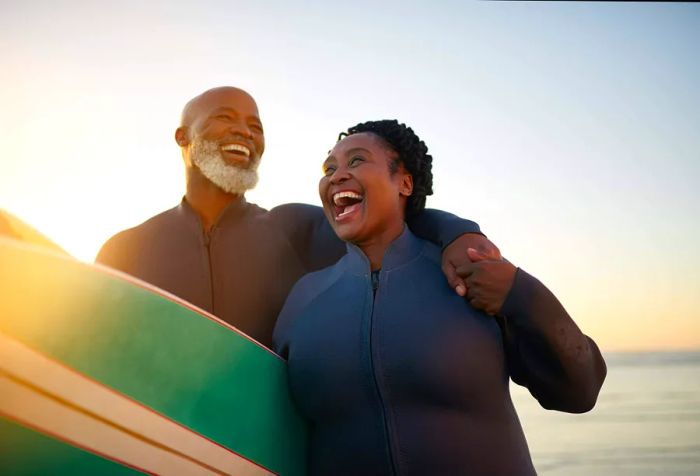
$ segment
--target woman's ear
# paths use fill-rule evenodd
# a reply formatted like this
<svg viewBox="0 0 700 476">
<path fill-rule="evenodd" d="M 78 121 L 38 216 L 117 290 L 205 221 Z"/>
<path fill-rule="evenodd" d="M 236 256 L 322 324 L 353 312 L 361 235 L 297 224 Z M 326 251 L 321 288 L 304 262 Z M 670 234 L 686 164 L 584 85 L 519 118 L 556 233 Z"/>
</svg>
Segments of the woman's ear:
<svg viewBox="0 0 700 476">
<path fill-rule="evenodd" d="M 405 173 L 402 178 L 399 191 L 400 195 L 408 197 L 412 194 L 413 188 L 413 179 L 411 174 Z"/>
</svg>

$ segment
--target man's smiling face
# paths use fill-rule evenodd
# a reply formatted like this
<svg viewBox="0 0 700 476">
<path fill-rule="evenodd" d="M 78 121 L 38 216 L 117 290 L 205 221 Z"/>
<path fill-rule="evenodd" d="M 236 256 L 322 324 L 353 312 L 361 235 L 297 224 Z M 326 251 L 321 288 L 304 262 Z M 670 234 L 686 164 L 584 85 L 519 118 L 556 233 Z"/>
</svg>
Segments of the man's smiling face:
<svg viewBox="0 0 700 476">
<path fill-rule="evenodd" d="M 257 182 L 257 170 L 264 148 L 264 134 L 255 101 L 244 91 L 234 88 L 219 88 L 208 91 L 188 104 L 183 115 L 183 123 L 186 128 L 185 142 L 177 141 L 187 149 L 185 153 L 193 165 L 200 169 L 204 176 L 224 191 L 235 194 L 241 194 L 254 187 Z"/>
</svg>

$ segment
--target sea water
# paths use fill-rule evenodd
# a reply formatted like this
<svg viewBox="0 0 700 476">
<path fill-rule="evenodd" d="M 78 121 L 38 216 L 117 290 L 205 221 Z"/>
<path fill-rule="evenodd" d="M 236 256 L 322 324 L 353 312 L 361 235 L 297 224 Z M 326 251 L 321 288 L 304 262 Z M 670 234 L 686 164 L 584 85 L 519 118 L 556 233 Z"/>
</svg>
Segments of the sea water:
<svg viewBox="0 0 700 476">
<path fill-rule="evenodd" d="M 605 357 L 608 368 L 608 374 L 595 408 L 590 413 L 575 415 L 543 410 L 526 389 L 511 383 L 511 392 L 523 426 L 537 472 L 542 476 L 589 476 L 700 475 L 700 352 L 608 353 Z"/>
</svg>

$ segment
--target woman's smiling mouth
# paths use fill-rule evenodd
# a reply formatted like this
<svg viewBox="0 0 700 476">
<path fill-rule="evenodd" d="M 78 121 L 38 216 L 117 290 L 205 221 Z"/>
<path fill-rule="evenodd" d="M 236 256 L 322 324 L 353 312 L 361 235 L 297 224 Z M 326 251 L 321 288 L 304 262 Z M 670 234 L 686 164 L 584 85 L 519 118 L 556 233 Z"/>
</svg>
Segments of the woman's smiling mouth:
<svg viewBox="0 0 700 476">
<path fill-rule="evenodd" d="M 355 212 L 359 210 L 364 199 L 362 195 L 353 191 L 342 191 L 334 194 L 333 193 L 332 200 L 335 221 L 343 221 L 347 219 Z"/>
</svg>

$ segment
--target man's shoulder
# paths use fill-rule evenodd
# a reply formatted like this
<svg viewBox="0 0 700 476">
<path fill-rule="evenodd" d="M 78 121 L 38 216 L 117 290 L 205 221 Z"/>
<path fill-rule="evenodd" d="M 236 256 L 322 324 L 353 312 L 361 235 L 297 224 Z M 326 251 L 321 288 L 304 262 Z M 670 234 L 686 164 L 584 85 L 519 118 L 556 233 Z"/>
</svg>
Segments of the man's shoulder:
<svg viewBox="0 0 700 476">
<path fill-rule="evenodd" d="M 301 220 L 311 220 L 316 221 L 321 219 L 325 219 L 322 208 L 313 205 L 301 203 L 288 203 L 286 204 L 278 205 L 265 213 L 266 217 L 272 221 L 278 223 L 285 223 L 288 221 L 293 220 L 298 223 Z"/>
<path fill-rule="evenodd" d="M 130 228 L 121 231 L 113 236 L 122 238 L 131 237 L 137 237 L 181 225 L 184 219 L 182 211 L 179 206 L 177 206 L 162 212 L 149 218 L 140 224 Z"/>
<path fill-rule="evenodd" d="M 182 225 L 183 221 L 182 212 L 179 206 L 177 206 L 162 212 L 146 220 L 142 223 L 133 227 L 120 231 L 107 240 L 102 246 L 96 259 L 97 262 L 111 262 L 110 256 L 128 250 L 132 251 L 139 246 L 139 244 L 150 240 L 158 236 L 166 236 L 170 233 L 176 232 L 176 229 Z"/>
<path fill-rule="evenodd" d="M 254 219 L 282 233 L 288 237 L 299 236 L 300 234 L 304 236 L 311 230 L 324 226 L 326 221 L 323 211 L 320 207 L 312 205 L 300 203 L 290 203 L 277 206 L 269 210 L 262 209 L 256 206 L 257 210 L 254 213 L 248 212 Z"/>
</svg>

